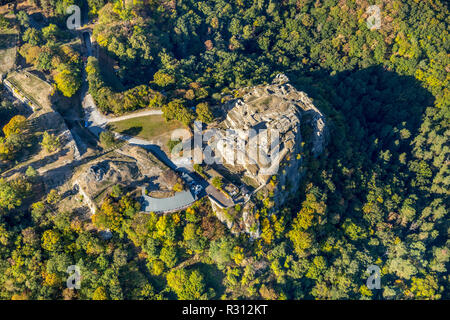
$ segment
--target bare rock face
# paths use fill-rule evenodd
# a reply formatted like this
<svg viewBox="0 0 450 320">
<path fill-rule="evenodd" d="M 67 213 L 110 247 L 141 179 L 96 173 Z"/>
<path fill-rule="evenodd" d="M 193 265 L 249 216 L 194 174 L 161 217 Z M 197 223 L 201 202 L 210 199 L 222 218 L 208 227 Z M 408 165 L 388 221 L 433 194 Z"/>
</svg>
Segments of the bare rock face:
<svg viewBox="0 0 450 320">
<path fill-rule="evenodd" d="M 308 126 L 312 129 L 311 144 L 311 152 L 315 157 L 322 152 L 325 142 L 325 125 L 324 116 L 313 104 L 310 98 L 303 92 L 298 91 L 288 83 L 289 79 L 285 75 L 281 74 L 276 77 L 271 85 L 253 87 L 240 99 L 230 101 L 225 107 L 228 111 L 226 115 L 226 120 L 221 124 L 223 129 L 219 133 L 215 148 L 226 163 L 232 165 L 242 165 L 245 169 L 247 175 L 255 180 L 261 185 L 266 184 L 271 177 L 279 173 L 279 167 L 282 162 L 293 158 L 301 158 L 302 144 L 301 126 Z"/>
<path fill-rule="evenodd" d="M 106 158 L 94 163 L 87 167 L 85 171 L 80 176 L 78 180 L 79 182 L 79 186 L 89 194 L 95 197 L 107 188 L 123 182 L 136 180 L 142 178 L 137 165 L 131 161 L 124 161 L 121 159 L 110 159 Z"/>
<path fill-rule="evenodd" d="M 313 104 L 311 99 L 304 92 L 298 91 L 289 83 L 289 79 L 285 75 L 281 74 L 275 77 L 272 84 L 253 87 L 246 89 L 242 98 L 229 101 L 223 107 L 226 116 L 224 121 L 219 124 L 219 129 L 212 141 L 217 154 L 228 167 L 242 168 L 243 176 L 254 181 L 253 185 L 256 189 L 253 194 L 267 187 L 273 194 L 273 200 L 276 207 L 282 205 L 289 196 L 297 190 L 304 170 L 302 166 L 305 157 L 312 156 L 316 157 L 323 151 L 326 141 L 327 129 L 324 116 Z M 259 232 L 255 231 L 255 223 L 246 201 L 240 223 L 244 225 L 245 231 L 258 237 Z"/>
</svg>

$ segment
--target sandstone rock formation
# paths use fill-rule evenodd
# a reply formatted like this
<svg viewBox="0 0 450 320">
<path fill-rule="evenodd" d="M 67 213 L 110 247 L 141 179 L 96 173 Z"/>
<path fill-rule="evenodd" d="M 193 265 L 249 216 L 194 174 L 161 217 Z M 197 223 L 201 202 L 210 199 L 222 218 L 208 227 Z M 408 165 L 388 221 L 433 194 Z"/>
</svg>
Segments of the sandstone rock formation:
<svg viewBox="0 0 450 320">
<path fill-rule="evenodd" d="M 231 100 L 224 105 L 225 120 L 218 125 L 216 133 L 209 143 L 226 166 L 237 170 L 241 169 L 243 179 L 250 179 L 256 189 L 253 194 L 269 186 L 274 195 L 273 199 L 275 208 L 283 204 L 290 195 L 298 189 L 303 170 L 302 164 L 305 156 L 317 156 L 323 151 L 326 141 L 326 129 L 324 116 L 314 105 L 306 93 L 296 90 L 290 83 L 286 76 L 281 74 L 276 77 L 271 84 L 247 88 L 242 98 Z M 258 233 L 255 229 L 255 219 L 251 213 L 253 204 L 251 200 L 246 202 L 241 214 L 241 220 L 235 222 L 244 226 L 244 230 L 257 237 Z"/>
<path fill-rule="evenodd" d="M 233 165 L 243 165 L 248 176 L 256 180 L 260 184 L 266 184 L 272 175 L 277 173 L 279 164 L 289 155 L 301 152 L 302 137 L 300 131 L 302 126 L 311 126 L 313 130 L 312 143 L 312 154 L 317 155 L 321 153 L 324 145 L 325 129 L 324 115 L 312 104 L 311 99 L 303 92 L 298 91 L 291 85 L 287 83 L 288 79 L 285 75 L 278 75 L 271 85 L 253 87 L 242 98 L 230 101 L 224 107 L 227 111 L 226 118 L 216 136 L 215 147 L 225 163 Z"/>
</svg>

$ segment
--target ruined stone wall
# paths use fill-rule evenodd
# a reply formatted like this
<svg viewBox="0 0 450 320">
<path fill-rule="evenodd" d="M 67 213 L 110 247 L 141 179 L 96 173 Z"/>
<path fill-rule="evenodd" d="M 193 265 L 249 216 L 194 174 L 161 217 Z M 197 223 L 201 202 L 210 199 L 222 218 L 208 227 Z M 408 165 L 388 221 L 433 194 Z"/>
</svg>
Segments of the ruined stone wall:
<svg viewBox="0 0 450 320">
<path fill-rule="evenodd" d="M 317 157 L 323 152 L 327 138 L 327 129 L 324 115 L 314 105 L 306 93 L 297 90 L 289 83 L 289 79 L 284 75 L 278 75 L 271 84 L 246 89 L 246 93 L 242 98 L 229 101 L 223 107 L 226 113 L 225 119 L 219 126 L 220 130 L 212 144 L 225 163 L 230 164 L 234 162 L 244 167 L 246 175 L 258 182 L 260 186 L 258 190 L 269 195 L 269 190 L 273 192 L 274 210 L 281 207 L 291 195 L 297 191 L 306 169 L 304 165 L 306 155 Z M 253 214 L 253 202 L 249 201 L 243 208 L 240 224 L 243 225 L 243 230 L 253 237 L 259 237 L 259 230 L 255 230 L 255 225 L 259 225 Z M 266 146 L 261 145 L 261 133 L 249 138 L 248 130 L 265 133 L 269 138 L 272 130 L 276 130 L 279 137 L 278 143 L 266 138 Z M 306 126 L 310 128 L 311 136 L 302 137 L 301 129 Z M 227 224 L 229 228 L 237 229 L 235 225 L 230 224 L 220 212 L 218 217 Z M 261 152 L 253 148 L 267 147 L 270 143 L 272 148 L 267 148 L 268 153 Z M 278 147 L 277 156 L 271 158 L 274 147 Z M 245 158 L 244 163 L 237 163 L 237 157 Z M 309 141 L 302 141 L 305 137 Z M 216 212 L 221 211 L 216 208 Z"/>
</svg>

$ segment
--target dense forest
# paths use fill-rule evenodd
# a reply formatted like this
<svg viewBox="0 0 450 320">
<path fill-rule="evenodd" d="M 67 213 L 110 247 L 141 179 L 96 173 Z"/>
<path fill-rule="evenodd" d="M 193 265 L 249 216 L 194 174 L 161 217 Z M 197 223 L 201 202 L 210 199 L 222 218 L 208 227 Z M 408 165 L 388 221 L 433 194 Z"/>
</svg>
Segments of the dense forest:
<svg viewBox="0 0 450 320">
<path fill-rule="evenodd" d="M 297 89 L 307 92 L 319 109 L 326 114 L 331 133 L 325 154 L 307 164 L 307 173 L 299 190 L 286 190 L 292 195 L 288 205 L 278 212 L 271 212 L 269 202 L 262 199 L 259 210 L 262 237 L 253 241 L 246 235 L 235 236 L 215 217 L 207 201 L 202 199 L 189 209 L 169 215 L 140 214 L 138 202 L 121 187 L 114 188 L 91 223 L 79 219 L 76 212 L 55 212 L 56 205 L 62 196 L 55 191 L 40 198 L 35 189 L 40 176 L 31 168 L 22 179 L 9 181 L 0 178 L 0 299 L 420 299 L 449 299 L 449 165 L 450 71 L 449 10 L 446 2 L 437 0 L 374 1 L 336 0 L 226 0 L 132 1 L 134 5 L 123 7 L 123 1 L 33 0 L 52 20 L 55 26 L 41 31 L 31 30 L 23 16 L 21 54 L 28 62 L 55 73 L 55 83 L 64 95 L 73 96 L 79 88 L 81 73 L 79 55 L 69 47 L 55 44 L 64 37 L 65 8 L 71 4 L 88 5 L 89 14 L 96 22 L 93 35 L 104 55 L 117 62 L 116 80 L 102 72 L 101 62 L 90 58 L 86 68 L 91 92 L 102 111 L 118 114 L 144 107 L 162 107 L 167 115 L 189 124 L 196 117 L 201 118 L 212 111 L 202 107 L 195 114 L 190 107 L 217 105 L 230 95 L 237 96 L 240 88 L 269 82 L 279 72 L 286 74 Z M 14 137 L 29 133 L 24 119 L 15 117 L 9 103 L 2 101 L 0 111 L 3 130 L 0 147 L 9 142 L 16 148 Z M 66 289 L 67 265 L 80 265 L 83 283 L 79 290 Z M 366 285 L 368 265 L 381 267 L 381 290 L 370 290 Z M 380 29 L 368 29 L 368 5 L 379 5 L 382 17 Z M 92 227 L 112 230 L 112 238 L 105 241 Z M 14 154 L 2 161 L 14 161 Z"/>
</svg>

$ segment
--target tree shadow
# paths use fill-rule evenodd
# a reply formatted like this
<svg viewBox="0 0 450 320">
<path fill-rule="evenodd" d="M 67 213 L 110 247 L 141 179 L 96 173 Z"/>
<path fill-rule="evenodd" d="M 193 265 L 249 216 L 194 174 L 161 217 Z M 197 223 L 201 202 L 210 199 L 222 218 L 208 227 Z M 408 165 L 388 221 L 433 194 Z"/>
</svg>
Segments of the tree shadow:
<svg viewBox="0 0 450 320">
<path fill-rule="evenodd" d="M 213 288 L 215 292 L 215 295 L 213 299 L 219 299 L 224 293 L 226 289 L 223 283 L 223 279 L 226 278 L 224 274 L 216 265 L 199 262 L 194 264 L 187 267 L 188 270 L 199 270 L 204 277 L 206 288 Z"/>
<path fill-rule="evenodd" d="M 16 0 L 0 0 L 0 5 L 4 5 L 7 4 L 12 3 Z"/>
<path fill-rule="evenodd" d="M 130 186 L 133 187 L 141 186 L 145 185 L 147 191 L 161 190 L 160 189 L 161 187 L 159 183 L 156 183 L 156 181 L 158 177 L 154 176 L 150 176 L 152 177 L 146 177 L 143 179 L 132 182 Z"/>
<path fill-rule="evenodd" d="M 132 136 L 137 136 L 141 131 L 142 133 L 143 128 L 140 126 L 136 126 L 129 128 L 120 132 L 122 134 Z"/>
<path fill-rule="evenodd" d="M 325 70 L 302 75 L 288 74 L 291 84 L 299 90 L 306 92 L 313 101 L 314 105 L 326 115 L 329 137 L 327 147 L 312 167 L 327 172 L 335 187 L 335 191 L 328 193 L 329 210 L 334 211 L 342 217 L 356 211 L 366 202 L 372 179 L 376 179 L 378 187 L 399 188 L 399 184 L 403 186 L 398 191 L 406 197 L 413 194 L 418 196 L 418 203 L 427 201 L 429 195 L 423 188 L 412 183 L 418 174 L 411 169 L 411 164 L 417 161 L 414 139 L 421 134 L 420 129 L 424 119 L 426 109 L 434 104 L 434 97 L 416 78 L 389 71 L 379 65 L 362 70 L 341 72 L 331 77 Z M 311 174 L 305 181 L 312 182 L 326 190 L 325 179 L 318 174 Z M 292 200 L 290 207 L 297 208 L 305 193 L 301 191 Z M 353 190 L 348 189 L 349 178 L 355 186 Z"/>
<path fill-rule="evenodd" d="M 16 41 L 17 35 L 15 34 L 0 34 L 0 50 L 4 50 L 12 48 L 16 46 Z"/>
<path fill-rule="evenodd" d="M 388 70 L 380 66 L 375 66 L 363 70 L 342 72 L 330 77 L 323 71 L 300 76 L 288 74 L 293 85 L 299 90 L 304 91 L 312 98 L 315 105 L 326 114 L 329 120 L 330 135 L 332 144 L 328 146 L 329 151 L 339 152 L 345 142 L 351 142 L 353 151 L 363 153 L 374 162 L 381 150 L 394 149 L 400 152 L 412 152 L 410 143 L 419 131 L 426 107 L 434 105 L 434 96 L 421 85 L 419 81 L 411 76 L 404 76 Z M 342 129 L 347 131 L 347 141 L 339 141 L 343 136 Z M 346 128 L 339 127 L 340 123 L 346 123 Z M 408 130 L 409 134 L 405 131 L 399 132 L 403 129 Z M 398 146 L 396 140 L 400 143 Z"/>
</svg>

